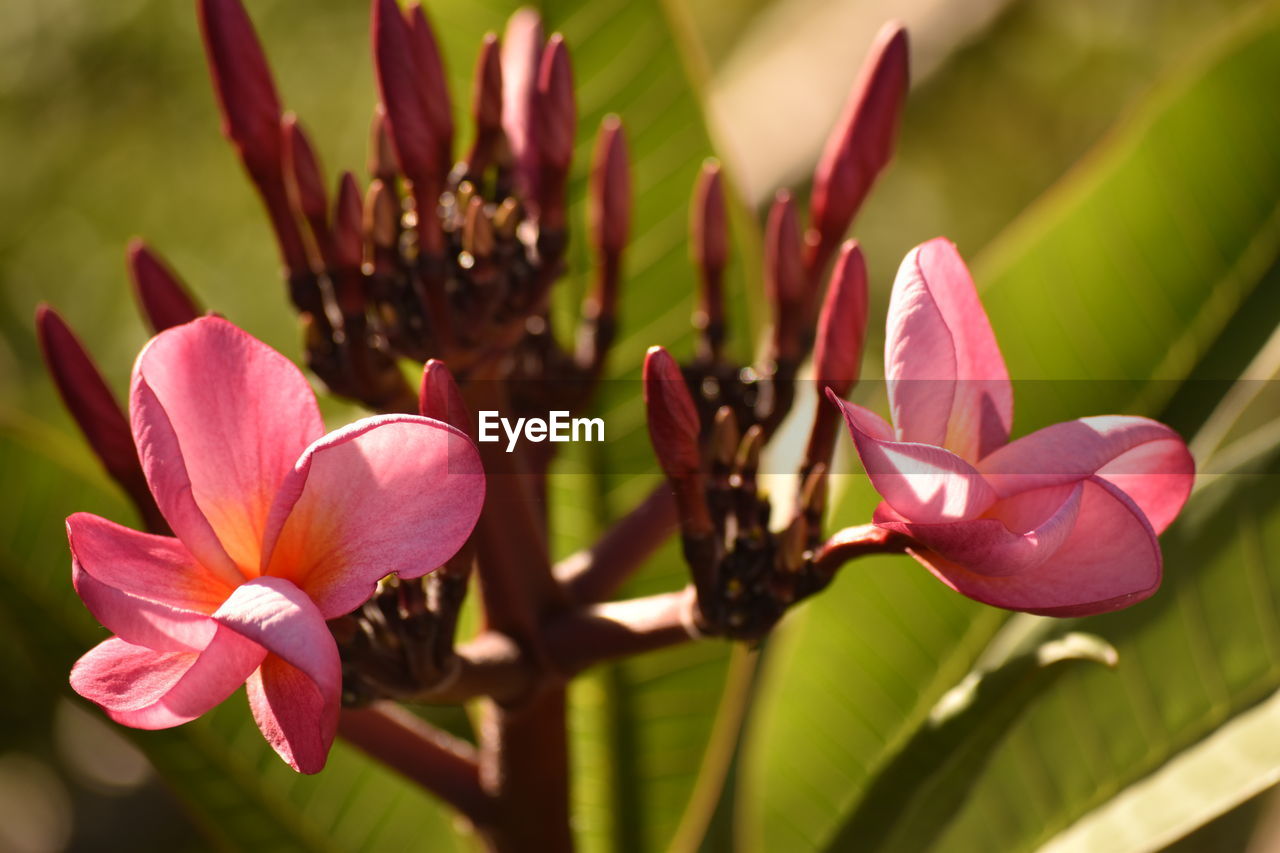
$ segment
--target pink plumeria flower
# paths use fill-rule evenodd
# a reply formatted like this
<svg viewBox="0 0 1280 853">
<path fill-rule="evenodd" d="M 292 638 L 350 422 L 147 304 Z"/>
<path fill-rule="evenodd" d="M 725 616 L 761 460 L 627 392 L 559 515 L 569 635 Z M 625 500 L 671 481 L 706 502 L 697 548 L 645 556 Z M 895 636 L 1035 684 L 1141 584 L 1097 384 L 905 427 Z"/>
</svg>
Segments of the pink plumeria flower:
<svg viewBox="0 0 1280 853">
<path fill-rule="evenodd" d="M 324 622 L 359 607 L 388 572 L 416 578 L 445 563 L 469 536 L 483 503 L 484 477 L 475 446 L 454 428 L 429 418 L 403 415 L 372 417 L 326 435 L 314 395 L 302 373 L 286 358 L 223 319 L 207 317 L 165 331 L 147 344 L 134 365 L 130 404 L 133 435 L 149 486 L 176 538 L 140 533 L 87 513 L 67 519 L 75 589 L 95 617 L 115 635 L 84 655 L 71 671 L 71 686 L 121 724 L 144 729 L 167 728 L 192 720 L 214 707 L 245 683 L 256 724 L 281 757 L 298 771 L 312 773 L 322 769 L 336 731 L 341 689 L 340 654 Z"/>
<path fill-rule="evenodd" d="M 1053 425 L 1010 442 L 1012 391 L 1005 364 L 967 268 L 953 244 L 937 238 L 910 251 L 899 270 L 889 305 L 885 359 L 892 427 L 875 413 L 827 393 L 843 412 L 864 467 L 883 500 L 875 512 L 874 523 L 914 540 L 909 552 L 943 582 L 970 598 L 1003 608 L 1055 616 L 1076 616 L 1120 609 L 1150 596 L 1161 582 L 1162 560 L 1156 536 L 1174 520 L 1191 490 L 1195 464 L 1182 438 L 1169 427 L 1141 416 L 1099 416 Z"/>
</svg>

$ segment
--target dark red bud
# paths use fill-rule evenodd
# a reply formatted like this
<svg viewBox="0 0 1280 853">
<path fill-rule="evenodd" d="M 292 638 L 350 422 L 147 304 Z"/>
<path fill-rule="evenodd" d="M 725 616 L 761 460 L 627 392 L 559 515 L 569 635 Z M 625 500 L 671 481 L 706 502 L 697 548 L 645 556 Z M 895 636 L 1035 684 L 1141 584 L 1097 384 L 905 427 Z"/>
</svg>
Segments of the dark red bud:
<svg viewBox="0 0 1280 853">
<path fill-rule="evenodd" d="M 66 406 L 96 455 L 112 478 L 123 487 L 139 510 L 149 530 L 166 533 L 168 529 L 149 491 L 134 445 L 128 419 L 91 358 L 71 330 L 57 313 L 42 303 L 36 310 L 36 324 L 39 342 L 46 365 Z"/>
<path fill-rule="evenodd" d="M 538 109 L 536 113 L 538 144 L 543 162 L 560 171 L 567 171 L 572 158 L 576 128 L 576 109 L 573 78 L 568 49 L 559 33 L 552 35 L 542 56 L 538 78 Z"/>
<path fill-rule="evenodd" d="M 435 35 L 420 4 L 414 0 L 408 8 L 411 47 L 418 69 L 418 85 L 426 106 L 426 116 L 438 146 L 444 172 L 451 168 L 453 128 L 452 108 L 443 63 Z"/>
<path fill-rule="evenodd" d="M 281 150 L 279 134 L 281 106 L 267 61 L 249 18 L 239 0 L 199 0 L 198 9 L 209 67 L 222 114 L 224 135 L 234 143 L 251 172 L 260 175 L 280 168 Z"/>
<path fill-rule="evenodd" d="M 656 346 L 648 350 L 643 368 L 643 385 L 650 438 L 660 465 L 669 478 L 679 480 L 698 473 L 701 466 L 699 447 L 700 420 L 693 400 L 687 388 L 678 364 L 664 348 Z"/>
<path fill-rule="evenodd" d="M 728 248 L 727 222 L 724 192 L 719 162 L 709 158 L 703 165 L 696 185 L 693 200 L 691 229 L 694 260 L 704 273 L 717 274 L 724 269 L 727 262 Z"/>
<path fill-rule="evenodd" d="M 286 181 L 292 201 L 298 212 L 310 222 L 320 224 L 327 222 L 328 200 L 319 164 L 314 149 L 295 116 L 290 112 L 284 118 L 282 129 L 284 141 L 284 160 L 286 167 Z"/>
<path fill-rule="evenodd" d="M 378 88 L 386 111 L 389 135 L 402 171 L 414 182 L 429 186 L 439 177 L 439 146 L 429 122 L 425 96 L 419 87 L 419 70 L 414 56 L 413 41 L 408 23 L 395 0 L 374 0 L 372 10 L 373 47 Z"/>
<path fill-rule="evenodd" d="M 151 328 L 157 333 L 171 327 L 184 324 L 199 317 L 202 312 L 171 269 L 137 237 L 128 242 L 127 263 L 138 303 Z M 45 309 L 46 313 L 52 314 L 51 310 Z M 48 322 L 61 322 L 56 319 Z"/>
<path fill-rule="evenodd" d="M 518 189 L 525 198 L 533 198 L 536 194 L 536 174 L 539 158 L 534 132 L 534 100 L 536 96 L 538 76 L 545 39 L 541 20 L 537 12 L 529 7 L 523 7 L 515 12 L 508 21 L 502 41 L 503 113 L 503 126 L 515 160 Z"/>
<path fill-rule="evenodd" d="M 628 151 L 622 123 L 615 114 L 604 117 L 596 143 L 590 181 L 590 218 L 594 243 L 603 252 L 617 254 L 622 252 L 628 241 L 632 201 Z"/>
<path fill-rule="evenodd" d="M 856 81 L 837 126 L 829 139 L 815 171 L 811 207 L 811 222 L 823 243 L 832 246 L 844 235 L 878 175 L 891 159 L 896 135 L 909 83 L 907 33 L 899 22 L 889 22 L 880 30 Z"/>
<path fill-rule="evenodd" d="M 495 132 L 501 129 L 503 118 L 503 77 L 501 59 L 501 47 L 495 34 L 489 33 L 484 38 L 477 63 L 473 94 L 473 115 L 478 130 L 482 132 Z"/>
<path fill-rule="evenodd" d="M 398 173 L 398 164 L 388 128 L 385 105 L 376 104 L 370 130 L 368 152 L 367 169 L 371 177 L 377 178 L 387 182 L 394 181 Z"/>
<path fill-rule="evenodd" d="M 351 172 L 343 172 L 340 179 L 334 214 L 335 261 L 339 268 L 348 269 L 357 269 L 361 266 L 363 241 L 362 232 L 363 208 L 360 190 Z"/>
<path fill-rule="evenodd" d="M 834 267 L 818 323 L 814 354 L 815 376 L 820 385 L 830 388 L 841 397 L 846 396 L 858 379 L 868 312 L 868 296 L 867 273 L 864 256 L 856 241 L 846 241 Z"/>
<path fill-rule="evenodd" d="M 803 267 L 802 240 L 793 198 L 788 190 L 779 190 L 771 206 L 766 223 L 764 246 L 764 273 L 766 290 L 777 316 L 781 317 L 783 313 L 795 306 L 803 305 L 809 292 Z"/>
<path fill-rule="evenodd" d="M 397 246 L 400 212 L 393 192 L 380 180 L 375 179 L 368 188 L 364 203 L 364 214 L 363 229 L 369 243 L 381 249 L 389 249 Z"/>
<path fill-rule="evenodd" d="M 469 434 L 471 430 L 470 417 L 467 406 L 453 377 L 444 362 L 437 359 L 430 359 L 425 364 L 419 392 L 419 410 L 421 415 L 447 423 Z"/>
</svg>

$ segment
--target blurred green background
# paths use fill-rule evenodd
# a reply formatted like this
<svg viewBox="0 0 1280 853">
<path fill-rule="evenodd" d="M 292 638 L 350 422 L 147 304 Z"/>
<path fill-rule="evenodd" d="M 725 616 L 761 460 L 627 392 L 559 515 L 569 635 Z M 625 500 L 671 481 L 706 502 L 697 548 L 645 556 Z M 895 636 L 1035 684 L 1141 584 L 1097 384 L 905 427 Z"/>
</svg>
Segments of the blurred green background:
<svg viewBox="0 0 1280 853">
<path fill-rule="evenodd" d="M 575 196 L 579 198 L 594 129 L 607 111 L 623 115 L 633 152 L 637 208 L 614 376 L 632 375 L 650 343 L 690 352 L 686 200 L 700 160 L 718 151 L 742 201 L 734 271 L 737 348 L 745 356 L 762 323 L 757 215 L 778 185 L 801 190 L 876 27 L 892 15 L 911 29 L 914 83 L 895 161 L 853 229 L 870 258 L 873 318 L 881 318 L 896 263 L 911 245 L 944 233 L 969 257 L 1015 380 L 1037 380 L 1018 401 L 1017 434 L 1066 417 L 1117 411 L 1163 417 L 1192 439 L 1204 476 L 1183 519 L 1165 536 L 1167 586 L 1143 606 L 1072 626 L 1101 635 L 1121 652 L 1116 671 L 1081 664 L 982 701 L 955 725 L 954 749 L 912 752 L 937 700 L 976 666 L 993 666 L 1018 636 L 1043 627 L 957 598 L 904 559 L 864 560 L 790 618 L 759 655 L 710 642 L 594 670 L 573 689 L 575 827 L 583 850 L 806 849 L 1072 850 L 1237 849 L 1276 838 L 1267 792 L 1280 774 L 1280 516 L 1272 464 L 1280 311 L 1280 7 L 1255 0 L 1116 0 L 869 3 L 853 0 L 549 0 L 539 7 L 572 47 L 582 116 Z M 70 662 L 104 635 L 70 590 L 62 518 L 83 509 L 128 522 L 133 515 L 83 446 L 40 367 L 31 320 L 37 302 L 51 302 L 83 337 L 120 393 L 144 334 L 124 282 L 124 243 L 140 234 L 171 261 L 203 303 L 296 358 L 296 332 L 260 207 L 219 130 L 192 3 L 169 0 L 0 0 L 0 465 L 6 486 L 0 512 L 0 850 L 436 850 L 471 844 L 429 798 L 342 746 L 320 778 L 298 778 L 268 752 L 238 697 L 203 720 L 166 733 L 133 733 L 111 727 L 65 687 Z M 365 3 L 334 0 L 248 0 L 286 102 L 309 126 L 327 168 L 362 167 L 373 94 Z M 601 406 L 620 433 L 603 451 L 568 455 L 553 483 L 557 550 L 577 548 L 651 486 L 652 479 L 613 473 L 642 470 L 648 452 L 638 399 L 605 399 Z M 517 5 L 494 0 L 430 1 L 461 116 L 477 42 Z M 684 571 L 670 547 L 629 587 L 635 593 L 675 588 Z M 856 475 L 841 480 L 838 521 L 864 521 L 873 499 Z M 577 239 L 561 302 L 566 313 L 583 287 L 590 257 Z M 896 766 L 894 808 L 872 814 L 858 804 Z M 865 376 L 879 377 L 879 320 L 873 319 Z"/>
</svg>

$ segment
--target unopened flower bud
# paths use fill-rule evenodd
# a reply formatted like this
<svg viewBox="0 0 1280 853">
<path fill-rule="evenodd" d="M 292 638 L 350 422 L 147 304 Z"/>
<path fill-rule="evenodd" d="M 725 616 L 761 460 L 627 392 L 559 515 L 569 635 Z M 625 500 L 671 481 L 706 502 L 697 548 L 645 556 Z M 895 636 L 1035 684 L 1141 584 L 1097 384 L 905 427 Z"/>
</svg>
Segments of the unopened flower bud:
<svg viewBox="0 0 1280 853">
<path fill-rule="evenodd" d="M 803 357 L 801 342 L 811 311 L 809 307 L 811 290 L 803 266 L 802 240 L 793 199 L 789 191 L 781 190 L 777 194 L 768 214 L 764 239 L 764 279 L 765 287 L 774 315 L 774 344 L 778 357 L 793 361 Z"/>
<path fill-rule="evenodd" d="M 267 61 L 247 13 L 238 0 L 199 0 L 198 9 L 211 74 L 222 114 L 224 135 L 236 145 L 250 171 L 256 175 L 279 169 L 281 158 L 280 133 L 281 105 Z"/>
<path fill-rule="evenodd" d="M 449 424 L 469 434 L 472 430 L 468 408 L 454 379 L 444 362 L 437 359 L 429 359 L 425 364 L 419 392 L 419 408 L 420 414 Z"/>
<path fill-rule="evenodd" d="M 66 406 L 94 452 L 112 478 L 122 486 L 142 515 L 149 531 L 168 533 L 168 527 L 156 506 L 139 462 L 128 420 L 95 364 L 71 330 L 54 310 L 43 304 L 37 307 L 36 324 L 39 342 L 46 365 Z"/>
<path fill-rule="evenodd" d="M 420 3 L 416 0 L 408 5 L 408 17 L 411 49 L 418 69 L 418 87 L 425 105 L 427 120 L 439 150 L 440 167 L 444 174 L 452 167 L 453 115 L 443 63 L 435 35 Z"/>
<path fill-rule="evenodd" d="M 538 80 L 538 109 L 536 115 L 538 141 L 542 162 L 561 172 L 567 172 L 572 158 L 576 128 L 576 109 L 573 76 L 567 47 L 562 36 L 557 33 L 551 37 L 542 56 Z"/>
<path fill-rule="evenodd" d="M 328 210 L 328 198 L 320 168 L 314 149 L 294 114 L 290 113 L 284 117 L 282 128 L 287 184 L 294 207 L 314 228 L 327 222 Z"/>
<path fill-rule="evenodd" d="M 334 214 L 335 262 L 340 269 L 358 269 L 361 265 L 363 240 L 362 233 L 363 208 L 360 191 L 353 175 L 344 171 L 340 179 Z"/>
<path fill-rule="evenodd" d="M 127 252 L 127 263 L 138 303 L 152 330 L 157 333 L 171 327 L 186 323 L 198 317 L 202 313 L 180 281 L 163 261 L 149 249 L 142 240 L 136 238 L 130 241 Z"/>
<path fill-rule="evenodd" d="M 607 115 L 603 121 L 597 140 L 590 180 L 590 219 L 594 244 L 603 253 L 617 254 L 622 252 L 628 241 L 632 200 L 627 145 L 621 121 L 616 115 Z"/>
<path fill-rule="evenodd" d="M 524 198 L 532 198 L 536 196 L 539 155 L 535 137 L 535 101 L 541 58 L 545 40 L 541 20 L 537 12 L 528 6 L 515 11 L 509 20 L 502 41 L 503 125 L 516 165 L 517 189 Z"/>
<path fill-rule="evenodd" d="M 371 124 L 369 142 L 367 168 L 370 175 L 386 182 L 395 180 L 398 170 L 397 160 L 391 142 L 386 115 L 386 107 L 382 104 L 376 104 Z"/>
<path fill-rule="evenodd" d="M 419 86 L 419 71 L 415 58 L 409 25 L 395 0 L 374 0 L 372 12 L 372 27 L 376 75 L 382 102 L 385 106 L 390 138 L 402 170 L 415 184 L 434 185 L 442 176 L 439 164 L 439 147 L 428 117 L 425 97 Z"/>
<path fill-rule="evenodd" d="M 863 254 L 857 241 L 846 241 L 833 271 L 819 319 L 814 352 L 815 377 L 820 385 L 831 388 L 840 397 L 846 396 L 858 379 L 868 312 L 867 271 Z"/>
<path fill-rule="evenodd" d="M 367 191 L 364 208 L 364 230 L 367 241 L 377 248 L 384 249 L 394 248 L 397 243 L 399 218 L 399 211 L 394 195 L 385 183 L 379 180 L 374 180 Z"/>
<path fill-rule="evenodd" d="M 728 230 L 724 192 L 720 166 L 717 160 L 709 159 L 703 165 L 695 189 L 692 210 L 692 250 L 696 264 L 705 271 L 722 271 L 727 264 L 728 244 Z"/>
<path fill-rule="evenodd" d="M 479 133 L 494 132 L 501 129 L 503 116 L 503 71 L 501 61 L 501 46 L 492 32 L 485 35 L 477 62 L 473 94 L 473 116 Z"/>
<path fill-rule="evenodd" d="M 644 396 L 650 436 L 658 461 L 668 477 L 678 480 L 697 474 L 701 466 L 699 447 L 700 422 L 696 407 L 677 363 L 664 348 L 656 346 L 648 349 L 643 369 Z"/>
<path fill-rule="evenodd" d="M 818 236 L 818 251 L 814 254 L 824 262 L 851 224 L 876 178 L 890 160 L 909 82 L 907 34 L 899 22 L 890 22 L 880 30 L 857 79 L 835 130 L 828 140 L 815 172 L 811 204 L 811 224 Z M 810 263 L 810 276 L 820 275 L 821 268 Z"/>
</svg>

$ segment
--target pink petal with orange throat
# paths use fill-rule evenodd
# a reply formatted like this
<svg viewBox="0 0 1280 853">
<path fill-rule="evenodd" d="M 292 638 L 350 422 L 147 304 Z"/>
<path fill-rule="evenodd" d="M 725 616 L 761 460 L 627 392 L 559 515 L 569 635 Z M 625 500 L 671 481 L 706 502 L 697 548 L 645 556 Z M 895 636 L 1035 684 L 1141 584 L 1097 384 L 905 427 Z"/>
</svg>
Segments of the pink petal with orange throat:
<svg viewBox="0 0 1280 853">
<path fill-rule="evenodd" d="M 236 574 L 254 575 L 260 562 L 260 544 L 273 497 L 301 452 L 324 431 L 311 387 L 296 366 L 274 350 L 221 318 L 205 317 L 160 333 L 141 353 L 134 368 L 131 414 L 135 438 L 151 490 L 176 534 L 201 563 L 233 582 Z"/>
<path fill-rule="evenodd" d="M 371 596 L 377 580 L 393 571 L 403 577 L 418 577 L 440 566 L 462 546 L 476 522 L 484 497 L 484 475 L 475 446 L 457 429 L 426 417 L 390 415 L 366 419 L 324 437 L 307 450 L 280 490 L 264 542 L 264 574 L 291 580 L 313 599 L 327 619 L 349 612 Z"/>
</svg>

